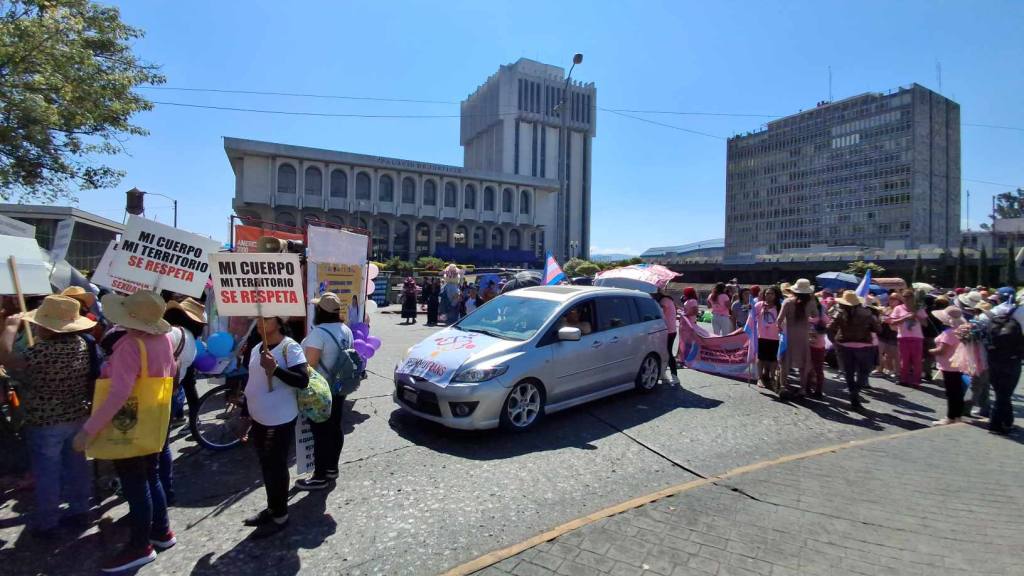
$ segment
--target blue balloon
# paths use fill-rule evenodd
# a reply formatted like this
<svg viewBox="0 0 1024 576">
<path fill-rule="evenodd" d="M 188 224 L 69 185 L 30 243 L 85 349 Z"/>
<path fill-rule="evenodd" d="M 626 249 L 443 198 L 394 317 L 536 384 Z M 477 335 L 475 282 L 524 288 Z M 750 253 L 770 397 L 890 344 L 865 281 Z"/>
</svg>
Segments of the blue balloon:
<svg viewBox="0 0 1024 576">
<path fill-rule="evenodd" d="M 224 332 L 216 332 L 209 336 L 206 344 L 208 352 L 216 358 L 224 358 L 230 356 L 234 347 L 234 338 L 230 333 Z"/>
<path fill-rule="evenodd" d="M 194 365 L 197 371 L 204 373 L 208 372 L 216 367 L 217 363 L 217 359 L 211 354 L 208 352 L 197 357 L 194 363 Z"/>
<path fill-rule="evenodd" d="M 196 350 L 196 356 L 197 358 L 207 352 L 207 348 L 205 343 L 201 340 L 195 340 Z"/>
</svg>

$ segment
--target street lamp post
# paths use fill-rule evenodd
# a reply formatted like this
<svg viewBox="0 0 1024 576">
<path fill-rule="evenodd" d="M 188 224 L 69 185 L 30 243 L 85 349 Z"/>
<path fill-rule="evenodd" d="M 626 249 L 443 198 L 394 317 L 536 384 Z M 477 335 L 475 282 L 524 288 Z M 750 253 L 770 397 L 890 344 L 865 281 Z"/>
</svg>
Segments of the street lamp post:
<svg viewBox="0 0 1024 576">
<path fill-rule="evenodd" d="M 136 188 L 134 188 L 126 192 L 127 197 L 126 210 L 129 214 L 140 215 L 144 213 L 144 195 L 151 195 L 161 197 L 170 200 L 173 205 L 173 226 L 177 229 L 178 217 L 178 201 L 171 197 L 162 194 L 143 191 Z"/>
<path fill-rule="evenodd" d="M 557 222 L 557 235 L 558 248 L 568 250 L 567 241 L 570 234 L 565 222 L 570 208 L 569 196 L 566 189 L 567 171 L 566 161 L 567 143 L 567 119 L 565 106 L 568 95 L 568 89 L 571 79 L 571 75 L 575 66 L 582 63 L 584 57 L 580 52 L 573 55 L 572 65 L 566 77 L 565 83 L 561 97 L 555 109 L 558 113 L 560 121 L 559 142 L 559 149 L 558 153 L 559 161 L 558 174 L 559 190 L 556 214 Z"/>
</svg>

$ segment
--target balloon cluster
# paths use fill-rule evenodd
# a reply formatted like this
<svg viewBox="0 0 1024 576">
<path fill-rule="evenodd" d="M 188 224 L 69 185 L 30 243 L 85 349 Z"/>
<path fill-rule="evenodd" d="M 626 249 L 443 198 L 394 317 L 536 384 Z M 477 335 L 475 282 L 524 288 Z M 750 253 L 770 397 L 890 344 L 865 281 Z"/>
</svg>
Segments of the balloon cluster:
<svg viewBox="0 0 1024 576">
<path fill-rule="evenodd" d="M 199 340 L 196 341 L 197 353 L 193 365 L 197 371 L 205 373 L 212 371 L 218 365 L 218 360 L 229 357 L 232 353 L 234 349 L 234 338 L 229 332 L 215 332 L 208 337 L 206 343 Z"/>
<path fill-rule="evenodd" d="M 382 343 L 381 339 L 377 337 L 369 335 L 369 325 L 362 323 L 357 323 L 352 325 L 352 330 L 354 338 L 353 348 L 364 361 L 372 358 L 377 350 L 381 347 Z"/>
</svg>

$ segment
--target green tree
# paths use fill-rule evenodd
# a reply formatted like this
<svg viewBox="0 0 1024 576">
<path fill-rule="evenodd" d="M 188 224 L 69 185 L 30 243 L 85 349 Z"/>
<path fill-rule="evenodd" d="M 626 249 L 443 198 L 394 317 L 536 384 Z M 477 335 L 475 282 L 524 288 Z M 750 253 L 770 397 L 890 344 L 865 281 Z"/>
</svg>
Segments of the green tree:
<svg viewBox="0 0 1024 576">
<path fill-rule="evenodd" d="M 594 276 L 600 271 L 600 267 L 596 264 L 592 262 L 588 261 L 584 261 L 578 265 L 575 269 L 575 275 L 582 276 Z"/>
<path fill-rule="evenodd" d="M 1016 248 L 1014 242 L 1011 240 L 1007 250 L 1006 273 L 1006 285 L 1007 285 L 1016 289 L 1018 284 L 1017 274 L 1016 253 Z"/>
<path fill-rule="evenodd" d="M 1024 217 L 1024 188 L 1019 188 L 1014 191 L 1010 191 L 998 194 L 995 198 L 995 203 L 994 212 L 989 216 L 995 219 L 1014 218 Z M 980 226 L 984 230 L 991 230 L 991 225 L 984 223 Z"/>
<path fill-rule="evenodd" d="M 443 260 L 439 258 L 428 256 L 420 257 L 416 262 L 416 267 L 419 268 L 430 271 L 438 271 L 443 270 L 447 263 Z"/>
<path fill-rule="evenodd" d="M 395 256 L 383 263 L 383 269 L 401 275 L 408 275 L 413 273 L 414 268 L 412 263 Z"/>
<path fill-rule="evenodd" d="M 982 246 L 979 256 L 977 272 L 977 280 L 976 285 L 980 286 L 987 285 L 987 280 L 989 268 L 987 252 L 986 248 Z"/>
<path fill-rule="evenodd" d="M 157 67 L 139 60 L 132 51 L 133 42 L 144 35 L 141 30 L 122 23 L 118 9 L 85 0 L 9 0 L 0 4 L 0 197 L 49 201 L 74 198 L 74 189 L 110 188 L 118 184 L 124 173 L 99 161 L 100 157 L 123 153 L 126 137 L 147 134 L 146 130 L 130 122 L 135 113 L 152 109 L 153 104 L 132 90 L 139 85 L 164 83 Z"/>
<path fill-rule="evenodd" d="M 577 276 L 577 267 L 586 261 L 582 259 L 578 258 L 571 258 L 562 265 L 562 269 L 566 276 L 570 278 Z"/>
<path fill-rule="evenodd" d="M 967 261 L 963 242 L 961 242 L 955 268 L 954 283 L 954 287 L 960 287 L 964 286 L 964 282 L 967 272 Z"/>
<path fill-rule="evenodd" d="M 863 276 L 870 268 L 874 276 L 879 276 L 885 273 L 885 268 L 874 262 L 866 262 L 862 260 L 858 260 L 849 263 L 844 271 L 846 273 L 858 276 Z"/>
</svg>

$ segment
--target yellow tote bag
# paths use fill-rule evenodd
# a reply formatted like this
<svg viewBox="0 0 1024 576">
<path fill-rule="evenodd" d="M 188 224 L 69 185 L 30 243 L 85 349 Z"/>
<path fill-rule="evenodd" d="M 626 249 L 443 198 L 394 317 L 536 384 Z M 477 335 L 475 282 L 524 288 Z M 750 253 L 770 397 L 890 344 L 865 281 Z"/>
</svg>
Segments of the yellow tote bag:
<svg viewBox="0 0 1024 576">
<path fill-rule="evenodd" d="M 122 459 L 156 453 L 162 450 L 167 437 L 170 414 L 173 385 L 173 377 L 149 377 L 147 349 L 141 339 L 136 338 L 140 351 L 142 377 L 137 379 L 131 394 L 123 406 L 114 416 L 109 424 L 100 432 L 86 450 L 88 456 L 95 459 L 110 460 Z M 93 401 L 94 410 L 106 400 L 110 391 L 111 379 L 97 379 Z"/>
</svg>

